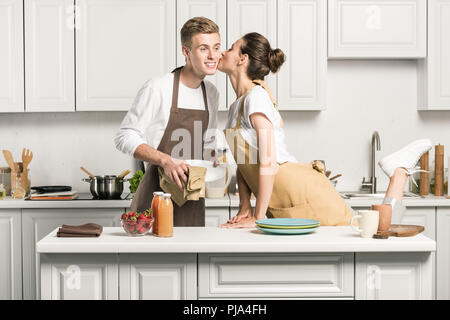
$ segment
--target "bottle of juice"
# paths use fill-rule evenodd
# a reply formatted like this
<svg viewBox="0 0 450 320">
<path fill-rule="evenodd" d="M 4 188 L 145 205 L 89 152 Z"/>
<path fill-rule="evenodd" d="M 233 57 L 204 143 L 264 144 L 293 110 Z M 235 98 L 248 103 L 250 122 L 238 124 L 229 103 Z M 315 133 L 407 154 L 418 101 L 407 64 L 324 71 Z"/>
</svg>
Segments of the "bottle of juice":
<svg viewBox="0 0 450 320">
<path fill-rule="evenodd" d="M 153 220 L 152 230 L 152 234 L 157 235 L 158 231 L 158 206 L 160 198 L 164 193 L 162 192 L 154 192 L 153 195 L 153 197 L 151 205 Z"/>
<path fill-rule="evenodd" d="M 157 236 L 162 237 L 173 237 L 173 204 L 171 198 L 171 194 L 165 193 L 159 198 L 158 209 L 158 225 Z"/>
</svg>

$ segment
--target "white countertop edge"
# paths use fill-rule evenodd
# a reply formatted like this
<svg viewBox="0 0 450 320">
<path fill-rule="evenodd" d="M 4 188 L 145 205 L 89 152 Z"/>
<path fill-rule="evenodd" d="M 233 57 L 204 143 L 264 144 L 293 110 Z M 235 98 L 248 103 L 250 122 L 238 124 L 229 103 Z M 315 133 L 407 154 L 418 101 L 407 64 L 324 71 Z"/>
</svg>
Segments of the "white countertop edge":
<svg viewBox="0 0 450 320">
<path fill-rule="evenodd" d="M 206 228 L 200 232 L 196 230 L 195 235 L 201 234 L 199 239 L 186 243 L 186 230 L 180 232 L 180 237 L 164 238 L 159 238 L 149 235 L 142 237 L 127 237 L 121 227 L 104 228 L 105 237 L 95 238 L 56 238 L 57 228 L 36 244 L 36 252 L 41 253 L 231 253 L 315 253 L 338 252 L 431 252 L 436 251 L 436 242 L 421 234 L 411 237 L 400 238 L 394 237 L 387 239 L 367 239 L 361 238 L 356 234 L 352 234 L 349 227 L 321 227 L 321 234 L 296 236 L 272 235 L 261 234 L 255 229 L 240 229 L 228 230 L 216 228 Z M 239 235 L 243 236 L 243 241 L 239 241 Z M 207 243 L 202 239 L 211 239 Z M 119 233 L 124 238 L 117 238 Z M 251 234 L 244 234 L 251 231 Z"/>
</svg>

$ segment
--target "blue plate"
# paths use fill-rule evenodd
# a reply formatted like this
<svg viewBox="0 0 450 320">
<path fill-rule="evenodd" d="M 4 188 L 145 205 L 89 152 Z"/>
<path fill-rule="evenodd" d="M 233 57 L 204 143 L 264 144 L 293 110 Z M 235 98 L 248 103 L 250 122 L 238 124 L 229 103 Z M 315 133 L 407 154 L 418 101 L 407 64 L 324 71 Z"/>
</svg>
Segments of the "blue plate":
<svg viewBox="0 0 450 320">
<path fill-rule="evenodd" d="M 258 225 L 263 225 L 275 227 L 294 227 L 294 226 L 298 227 L 303 226 L 311 226 L 320 224 L 321 223 L 317 220 L 311 219 L 306 219 L 286 218 L 273 218 L 269 219 L 265 219 L 257 220 L 256 223 Z"/>
<path fill-rule="evenodd" d="M 298 229 L 288 229 L 268 228 L 264 228 L 257 226 L 257 230 L 258 229 L 266 233 L 277 234 L 287 234 L 291 235 L 302 234 L 307 234 L 315 231 L 319 229 L 319 227 L 314 228 Z"/>
</svg>

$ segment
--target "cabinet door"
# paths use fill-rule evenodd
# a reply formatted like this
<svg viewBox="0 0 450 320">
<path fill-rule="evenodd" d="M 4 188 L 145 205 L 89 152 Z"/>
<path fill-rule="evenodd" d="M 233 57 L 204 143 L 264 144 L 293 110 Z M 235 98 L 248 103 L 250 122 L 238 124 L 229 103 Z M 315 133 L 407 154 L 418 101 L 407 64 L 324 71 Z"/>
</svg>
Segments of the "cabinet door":
<svg viewBox="0 0 450 320">
<path fill-rule="evenodd" d="M 227 49 L 231 48 L 232 44 L 247 33 L 254 32 L 258 32 L 267 38 L 273 49 L 277 48 L 277 16 L 276 12 L 277 8 L 277 0 L 228 0 L 227 21 L 228 34 L 227 35 Z M 277 90 L 276 75 L 269 73 L 265 80 L 277 100 Z M 228 97 L 227 102 L 230 106 L 236 99 L 236 95 L 228 78 L 228 84 L 227 93 Z"/>
<path fill-rule="evenodd" d="M 328 54 L 329 58 L 419 58 L 426 57 L 427 0 L 328 0 Z"/>
<path fill-rule="evenodd" d="M 227 30 L 226 27 L 226 1 L 220 0 L 177 0 L 177 42 L 176 46 L 177 50 L 177 66 L 181 66 L 185 64 L 185 59 L 182 53 L 181 46 L 180 31 L 185 22 L 191 18 L 201 16 L 213 20 L 219 27 L 221 42 L 221 51 L 226 49 Z M 206 80 L 211 81 L 217 88 L 220 94 L 219 110 L 227 110 L 226 91 L 226 75 L 218 70 L 215 75 L 206 77 Z"/>
<path fill-rule="evenodd" d="M 21 226 L 21 209 L 2 209 L 0 212 L 0 300 L 22 299 L 22 250 L 21 235 L 22 231 Z"/>
<path fill-rule="evenodd" d="M 116 254 L 43 254 L 40 256 L 41 266 L 42 287 L 41 296 L 41 300 L 117 300 L 119 291 L 118 259 Z"/>
<path fill-rule="evenodd" d="M 450 0 L 434 0 L 428 2 L 428 52 L 427 59 L 419 60 L 418 84 L 419 88 L 418 107 L 419 110 L 450 110 Z"/>
<path fill-rule="evenodd" d="M 329 297 L 352 297 L 354 285 L 354 253 L 336 253 L 334 254 L 199 254 L 199 298 L 272 298 Z"/>
<path fill-rule="evenodd" d="M 450 300 L 450 207 L 437 207 L 437 241 L 436 262 L 437 268 L 436 281 L 437 285 L 436 296 L 437 299 L 441 299 Z"/>
<path fill-rule="evenodd" d="M 208 207 L 206 208 L 205 217 L 205 226 L 208 227 L 217 227 L 221 224 L 222 224 L 226 223 L 229 218 L 229 207 Z"/>
<path fill-rule="evenodd" d="M 326 101 L 327 52 L 327 37 L 326 23 L 327 9 L 325 1 L 317 0 L 283 0 L 278 2 L 278 45 L 288 58 L 281 68 L 278 77 L 278 101 L 280 110 L 324 110 Z"/>
<path fill-rule="evenodd" d="M 175 0 L 76 0 L 77 8 L 77 18 L 80 22 L 80 27 L 76 31 L 76 111 L 113 110 L 128 110 L 131 106 L 138 91 L 145 81 L 149 79 L 171 71 L 175 66 L 176 57 L 175 8 Z"/>
<path fill-rule="evenodd" d="M 396 253 L 355 253 L 355 260 L 356 264 L 355 273 L 355 299 L 360 300 L 413 300 L 432 299 L 432 273 L 433 273 L 431 253 L 427 252 L 407 253 Z"/>
<path fill-rule="evenodd" d="M 26 86 L 26 111 L 32 112 L 41 111 L 75 111 L 74 60 L 74 0 L 30 0 L 25 2 L 25 40 Z"/>
<path fill-rule="evenodd" d="M 197 254 L 119 254 L 120 300 L 193 300 L 197 299 Z"/>
<path fill-rule="evenodd" d="M 23 2 L 15 0 L 0 0 L 0 92 L 0 112 L 24 112 L 24 77 L 23 54 Z"/>
<path fill-rule="evenodd" d="M 72 225 L 79 225 L 90 222 L 97 223 L 105 227 L 109 227 L 120 226 L 120 218 L 125 209 L 112 208 L 108 209 L 22 209 L 22 223 L 23 263 L 23 277 L 24 299 L 39 299 L 40 295 L 39 262 L 39 255 L 36 253 L 35 244 L 49 233 L 63 224 Z"/>
</svg>

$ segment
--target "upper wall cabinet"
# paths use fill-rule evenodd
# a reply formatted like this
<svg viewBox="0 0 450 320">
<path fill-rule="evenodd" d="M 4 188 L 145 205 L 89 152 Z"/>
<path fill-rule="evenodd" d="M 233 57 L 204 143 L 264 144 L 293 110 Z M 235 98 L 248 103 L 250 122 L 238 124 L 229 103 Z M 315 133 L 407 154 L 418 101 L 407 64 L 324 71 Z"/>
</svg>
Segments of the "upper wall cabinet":
<svg viewBox="0 0 450 320">
<path fill-rule="evenodd" d="M 75 111 L 74 57 L 74 0 L 26 0 L 25 5 L 25 58 L 26 82 L 25 103 L 27 112 L 48 111 Z"/>
<path fill-rule="evenodd" d="M 285 0 L 278 2 L 278 44 L 287 57 L 285 64 L 281 68 L 278 75 L 278 102 L 280 110 L 325 110 L 327 63 L 327 47 L 326 22 L 327 10 L 325 1 L 319 0 Z"/>
<path fill-rule="evenodd" d="M 228 0 L 228 34 L 227 49 L 231 48 L 232 44 L 247 33 L 252 32 L 258 32 L 267 38 L 273 48 L 277 48 L 277 0 Z M 276 84 L 276 75 L 270 74 L 264 79 L 268 85 L 276 98 L 277 87 Z M 228 81 L 228 108 L 236 99 L 236 95 L 231 85 L 230 81 Z"/>
<path fill-rule="evenodd" d="M 23 5 L 22 1 L 12 0 L 0 0 L 0 112 L 24 112 L 24 77 L 23 54 Z"/>
<path fill-rule="evenodd" d="M 450 110 L 450 0 L 433 0 L 428 2 L 428 58 L 419 61 L 419 67 L 418 82 L 419 86 L 418 91 L 419 95 L 418 102 L 418 110 Z"/>
<path fill-rule="evenodd" d="M 178 0 L 177 3 L 177 66 L 181 66 L 185 64 L 185 58 L 182 53 L 180 35 L 180 31 L 185 22 L 191 18 L 202 16 L 210 19 L 218 25 L 221 38 L 221 50 L 224 50 L 226 46 L 227 33 L 226 24 L 226 1 L 220 0 Z M 227 110 L 226 101 L 226 75 L 218 70 L 214 76 L 207 76 L 206 79 L 212 82 L 217 88 L 220 94 L 219 110 Z"/>
<path fill-rule="evenodd" d="M 426 57 L 427 52 L 426 43 L 427 17 L 427 0 L 328 0 L 328 54 L 329 58 L 419 58 Z"/>
<path fill-rule="evenodd" d="M 153 77 L 162 75 L 175 68 L 176 57 L 175 0 L 76 0 L 78 27 L 76 31 L 76 93 L 77 111 L 129 110 L 138 91 L 145 81 Z"/>
</svg>

